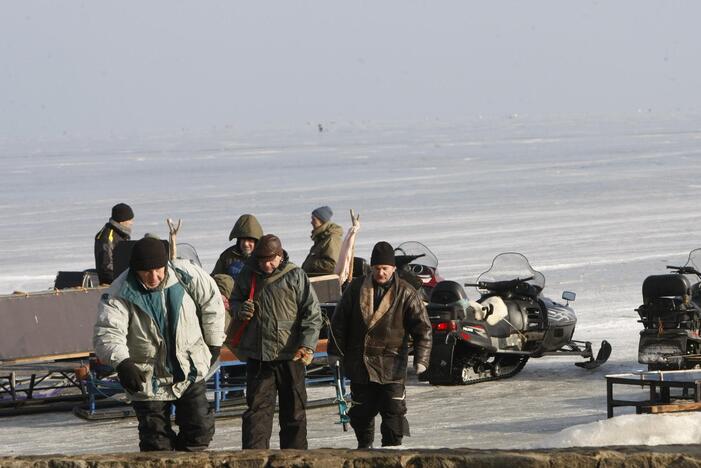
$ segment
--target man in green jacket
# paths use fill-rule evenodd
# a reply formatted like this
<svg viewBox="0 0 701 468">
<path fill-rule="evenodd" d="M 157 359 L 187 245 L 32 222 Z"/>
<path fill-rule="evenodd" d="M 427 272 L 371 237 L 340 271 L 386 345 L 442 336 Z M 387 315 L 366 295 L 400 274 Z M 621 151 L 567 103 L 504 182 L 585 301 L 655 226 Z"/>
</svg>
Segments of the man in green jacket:
<svg viewBox="0 0 701 468">
<path fill-rule="evenodd" d="M 330 221 L 333 213 L 330 207 L 326 206 L 322 206 L 312 211 L 311 218 L 311 224 L 313 228 L 311 235 L 313 244 L 308 255 L 302 265 L 302 269 L 310 276 L 315 276 L 335 273 L 334 272 L 339 256 L 342 243 L 343 231 L 341 227 Z"/>
<path fill-rule="evenodd" d="M 208 446 L 214 433 L 214 417 L 206 397 L 205 377 L 212 363 L 217 357 L 224 338 L 224 307 L 214 280 L 202 269 L 188 260 L 175 260 L 169 263 L 165 245 L 161 240 L 146 236 L 134 244 L 129 268 L 118 277 L 102 297 L 98 307 L 98 315 L 94 330 L 95 353 L 102 362 L 116 368 L 120 382 L 131 400 L 139 422 L 140 451 L 180 450 L 185 451 L 203 450 Z M 176 408 L 175 421 L 179 428 L 177 435 L 171 427 L 171 404 Z"/>
<path fill-rule="evenodd" d="M 234 351 L 239 358 L 246 361 L 247 384 L 246 395 L 248 408 L 242 419 L 242 449 L 269 448 L 275 407 L 276 394 L 279 400 L 280 448 L 307 449 L 305 367 L 311 362 L 322 323 L 320 305 L 308 278 L 302 269 L 289 262 L 287 253 L 283 249 L 279 238 L 268 233 L 259 240 L 251 258 L 242 271 L 232 293 L 231 306 L 233 316 L 239 321 L 248 323 Z"/>
<path fill-rule="evenodd" d="M 234 226 L 229 236 L 230 241 L 236 238 L 236 244 L 223 251 L 220 255 L 211 274 L 213 276 L 219 274 L 227 274 L 235 280 L 255 247 L 256 243 L 263 235 L 263 230 L 260 224 L 254 215 L 250 214 L 244 214 L 239 217 Z"/>
</svg>

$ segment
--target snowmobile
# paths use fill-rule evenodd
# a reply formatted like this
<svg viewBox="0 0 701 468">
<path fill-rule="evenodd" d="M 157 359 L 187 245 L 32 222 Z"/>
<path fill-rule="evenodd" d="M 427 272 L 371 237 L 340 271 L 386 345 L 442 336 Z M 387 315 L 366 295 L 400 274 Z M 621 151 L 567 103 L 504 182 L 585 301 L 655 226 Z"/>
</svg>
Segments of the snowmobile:
<svg viewBox="0 0 701 468">
<path fill-rule="evenodd" d="M 512 377 L 522 370 L 529 359 L 550 355 L 565 356 L 580 356 L 588 360 L 575 365 L 590 369 L 598 367 L 607 360 L 611 352 L 611 345 L 604 340 L 598 353 L 594 358 L 591 342 L 572 340 L 577 318 L 569 303 L 575 300 L 575 293 L 566 290 L 562 295 L 565 304 L 557 303 L 542 295 L 545 284 L 545 276 L 531 267 L 526 257 L 519 253 L 508 252 L 496 255 L 490 268 L 479 276 L 476 283 L 468 283 L 464 285 L 478 288 L 482 296 L 476 301 L 470 301 L 463 287 L 454 281 L 442 281 L 433 288 L 427 308 L 433 331 L 433 346 L 428 370 L 419 376 L 420 380 L 435 384 L 469 384 Z"/>
<path fill-rule="evenodd" d="M 401 244 L 394 249 L 395 255 L 395 261 L 398 273 L 400 277 L 406 280 L 422 293 L 425 300 L 428 301 L 432 290 L 443 279 L 437 271 L 438 265 L 438 260 L 431 250 L 422 243 L 414 241 L 409 241 Z"/>
<path fill-rule="evenodd" d="M 667 274 L 648 276 L 644 281 L 642 286 L 643 304 L 636 309 L 644 328 L 640 333 L 638 357 L 639 363 L 648 365 L 649 370 L 687 369 L 697 367 L 701 364 L 701 338 L 699 334 L 701 330 L 701 249 L 694 249 L 690 253 L 685 266 L 666 266 L 672 272 Z"/>
</svg>

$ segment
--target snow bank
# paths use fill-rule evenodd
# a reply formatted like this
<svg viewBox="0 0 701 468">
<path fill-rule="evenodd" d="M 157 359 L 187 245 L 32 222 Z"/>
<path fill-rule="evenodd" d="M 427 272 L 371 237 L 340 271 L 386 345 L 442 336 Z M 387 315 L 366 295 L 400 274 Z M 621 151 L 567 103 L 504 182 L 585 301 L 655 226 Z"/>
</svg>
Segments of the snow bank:
<svg viewBox="0 0 701 468">
<path fill-rule="evenodd" d="M 683 414 L 648 415 L 629 414 L 590 423 L 573 426 L 563 430 L 549 437 L 545 444 L 536 445 L 531 448 L 556 448 L 590 446 L 651 445 L 701 444 L 701 413 L 685 413 Z"/>
</svg>

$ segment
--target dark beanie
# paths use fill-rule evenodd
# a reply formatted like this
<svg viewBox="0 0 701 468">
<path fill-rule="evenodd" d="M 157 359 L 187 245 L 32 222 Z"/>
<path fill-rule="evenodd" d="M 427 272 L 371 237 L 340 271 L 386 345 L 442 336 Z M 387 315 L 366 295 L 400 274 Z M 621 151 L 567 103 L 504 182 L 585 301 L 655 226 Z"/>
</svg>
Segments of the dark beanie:
<svg viewBox="0 0 701 468">
<path fill-rule="evenodd" d="M 122 222 L 130 220 L 134 218 L 134 214 L 131 207 L 128 204 L 120 203 L 112 207 L 111 217 L 114 221 L 118 222 Z"/>
<path fill-rule="evenodd" d="M 168 259 L 165 243 L 161 240 L 150 237 L 145 237 L 135 243 L 132 252 L 130 262 L 130 269 L 137 271 L 143 271 L 161 268 L 166 266 Z"/>
<path fill-rule="evenodd" d="M 333 215 L 331 208 L 327 206 L 322 206 L 312 211 L 312 215 L 323 223 L 325 223 L 329 221 Z"/>
<path fill-rule="evenodd" d="M 395 266 L 395 256 L 393 247 L 388 243 L 384 241 L 380 241 L 374 246 L 371 257 L 371 266 L 378 265 L 388 265 Z"/>
<path fill-rule="evenodd" d="M 272 234 L 266 234 L 257 242 L 252 255 L 258 258 L 267 258 L 276 255 L 283 255 L 283 251 L 280 239 L 276 236 Z"/>
</svg>

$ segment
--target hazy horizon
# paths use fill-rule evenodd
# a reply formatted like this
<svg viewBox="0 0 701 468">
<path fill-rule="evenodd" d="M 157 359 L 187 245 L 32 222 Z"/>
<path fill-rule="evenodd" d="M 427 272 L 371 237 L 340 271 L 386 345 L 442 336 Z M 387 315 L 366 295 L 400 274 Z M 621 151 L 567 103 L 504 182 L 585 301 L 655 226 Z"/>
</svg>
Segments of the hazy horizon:
<svg viewBox="0 0 701 468">
<path fill-rule="evenodd" d="M 290 2 L 146 2 L 94 3 L 33 1 L 5 3 L 0 21 L 0 138 L 88 137 L 217 128 L 252 129 L 275 125 L 313 125 L 335 121 L 452 120 L 490 115 L 631 112 L 696 112 L 700 110 L 697 18 L 701 12 L 701 3 L 656 1 L 582 2 L 533 1 L 469 2 Z"/>
</svg>

